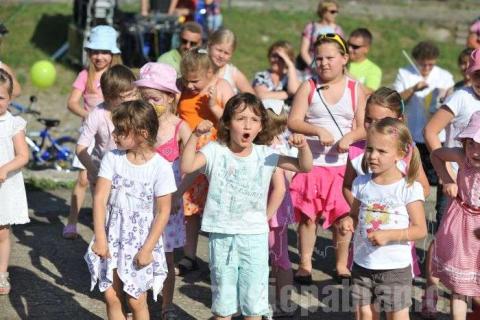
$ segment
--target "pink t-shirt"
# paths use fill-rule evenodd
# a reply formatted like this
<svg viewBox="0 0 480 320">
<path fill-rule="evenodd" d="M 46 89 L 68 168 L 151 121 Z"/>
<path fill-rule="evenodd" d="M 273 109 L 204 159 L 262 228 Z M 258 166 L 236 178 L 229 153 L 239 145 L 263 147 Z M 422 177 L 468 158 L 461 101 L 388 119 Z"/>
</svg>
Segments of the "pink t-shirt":
<svg viewBox="0 0 480 320">
<path fill-rule="evenodd" d="M 116 149 L 116 144 L 112 136 L 114 126 L 111 120 L 110 113 L 105 107 L 104 103 L 101 103 L 90 112 L 83 124 L 81 130 L 81 134 L 76 144 L 88 147 L 94 142 L 94 146 L 91 155 L 93 161 L 99 168 L 101 160 L 106 153 L 111 150 Z"/>
<path fill-rule="evenodd" d="M 96 80 L 94 83 L 94 92 L 87 92 L 87 88 L 88 70 L 82 70 L 78 75 L 72 86 L 74 88 L 79 90 L 83 93 L 84 103 L 84 107 L 88 112 L 92 111 L 94 107 L 104 101 L 103 95 L 100 86 L 100 81 Z"/>
</svg>

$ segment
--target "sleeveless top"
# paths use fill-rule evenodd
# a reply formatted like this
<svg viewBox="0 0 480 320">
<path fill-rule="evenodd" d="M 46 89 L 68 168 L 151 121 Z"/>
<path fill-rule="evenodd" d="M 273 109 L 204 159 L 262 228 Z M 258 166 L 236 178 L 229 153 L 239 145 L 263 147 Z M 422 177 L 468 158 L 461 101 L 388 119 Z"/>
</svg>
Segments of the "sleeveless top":
<svg viewBox="0 0 480 320">
<path fill-rule="evenodd" d="M 224 79 L 230 84 L 234 94 L 237 94 L 238 93 L 238 89 L 235 84 L 234 78 L 233 78 L 235 73 L 237 70 L 237 69 L 234 65 L 230 64 L 228 64 L 225 66 L 225 70 L 223 75 L 223 79 Z"/>
<path fill-rule="evenodd" d="M 175 130 L 174 135 L 171 139 L 161 145 L 160 145 L 156 147 L 156 151 L 165 159 L 170 162 L 172 162 L 179 158 L 180 154 L 180 150 L 177 138 L 179 129 L 180 127 L 183 122 L 181 119 L 175 127 Z"/>
<path fill-rule="evenodd" d="M 305 122 L 315 126 L 324 128 L 334 137 L 334 143 L 336 143 L 346 134 L 354 128 L 354 121 L 356 109 L 358 86 L 358 82 L 346 76 L 346 83 L 344 92 L 340 99 L 333 105 L 324 104 L 325 99 L 321 91 L 316 89 L 316 85 L 314 80 L 309 80 L 311 85 L 309 100 L 309 105 L 305 117 Z M 316 136 L 308 136 L 307 140 L 312 152 L 314 159 L 313 165 L 318 166 L 341 166 L 346 165 L 347 159 L 347 153 L 338 153 L 335 144 L 331 146 L 322 146 Z M 335 125 L 335 121 L 338 124 L 339 128 Z M 330 109 L 331 116 L 328 111 Z"/>
</svg>

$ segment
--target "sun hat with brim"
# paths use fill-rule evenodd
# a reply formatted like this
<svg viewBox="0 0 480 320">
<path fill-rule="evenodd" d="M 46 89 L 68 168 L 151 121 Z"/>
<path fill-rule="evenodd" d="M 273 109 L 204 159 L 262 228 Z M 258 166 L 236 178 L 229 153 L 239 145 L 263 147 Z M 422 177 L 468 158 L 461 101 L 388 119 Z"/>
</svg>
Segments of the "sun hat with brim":
<svg viewBox="0 0 480 320">
<path fill-rule="evenodd" d="M 101 25 L 95 27 L 92 29 L 87 42 L 84 47 L 85 49 L 96 50 L 109 51 L 113 54 L 120 54 L 120 50 L 117 45 L 117 31 L 113 28 L 109 26 L 105 25 Z"/>
<path fill-rule="evenodd" d="M 480 49 L 475 49 L 470 55 L 467 70 L 466 68 L 466 73 L 469 74 L 471 74 L 475 72 L 476 71 L 480 70 Z"/>
<path fill-rule="evenodd" d="M 171 93 L 180 93 L 180 92 L 176 85 L 177 78 L 177 74 L 174 68 L 168 64 L 153 62 L 147 62 L 140 70 L 139 80 L 135 81 L 134 84 L 138 87 L 144 87 L 154 89 Z"/>
<path fill-rule="evenodd" d="M 458 134 L 456 138 L 457 140 L 461 140 L 466 138 L 470 138 L 474 140 L 475 142 L 480 143 L 480 111 L 476 111 L 478 112 L 473 113 L 467 126 Z"/>
</svg>

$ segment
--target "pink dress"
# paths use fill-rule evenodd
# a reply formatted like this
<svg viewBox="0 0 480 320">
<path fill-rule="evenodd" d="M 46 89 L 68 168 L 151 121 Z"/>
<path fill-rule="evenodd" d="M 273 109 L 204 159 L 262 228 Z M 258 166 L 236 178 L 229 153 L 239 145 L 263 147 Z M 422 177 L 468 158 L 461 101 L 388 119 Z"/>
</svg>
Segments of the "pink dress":
<svg viewBox="0 0 480 320">
<path fill-rule="evenodd" d="M 164 243 L 164 252 L 172 252 L 176 249 L 184 246 L 186 237 L 185 232 L 183 205 L 182 199 L 179 199 L 181 202 L 176 212 L 174 211 L 177 204 L 172 203 L 172 211 L 164 231 L 163 237 Z M 161 145 L 156 147 L 156 151 L 163 157 L 172 164 L 172 166 L 177 186 L 178 187 L 181 181 L 180 167 L 179 162 L 180 150 L 177 137 L 179 129 L 183 122 L 181 119 L 175 127 L 174 137 L 168 141 Z"/>
<path fill-rule="evenodd" d="M 457 178 L 458 192 L 457 198 L 452 200 L 436 234 L 436 239 L 434 243 L 433 259 L 433 275 L 439 278 L 444 285 L 453 292 L 467 296 L 480 296 L 480 169 L 473 166 L 466 160 L 463 166 L 460 167 Z"/>
</svg>

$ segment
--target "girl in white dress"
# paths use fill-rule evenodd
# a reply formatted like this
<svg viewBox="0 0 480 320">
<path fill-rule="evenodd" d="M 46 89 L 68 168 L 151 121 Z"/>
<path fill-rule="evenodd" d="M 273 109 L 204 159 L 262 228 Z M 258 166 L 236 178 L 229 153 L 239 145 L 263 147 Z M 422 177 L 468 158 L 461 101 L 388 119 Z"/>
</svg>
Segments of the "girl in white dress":
<svg viewBox="0 0 480 320">
<path fill-rule="evenodd" d="M 112 121 L 115 127 L 113 136 L 119 149 L 113 150 L 106 154 L 102 160 L 95 189 L 93 215 L 94 219 L 94 237 L 85 256 L 91 276 L 91 284 L 92 290 L 98 281 L 100 291 L 105 292 L 108 319 L 126 319 L 125 308 L 122 307 L 125 294 L 134 319 L 149 319 L 149 314 L 146 295 L 147 290 L 152 289 L 154 301 L 160 292 L 167 274 L 167 269 L 162 234 L 168 221 L 171 207 L 171 194 L 177 190 L 171 165 L 154 150 L 158 128 L 158 119 L 152 106 L 140 100 L 136 100 L 123 103 L 112 111 Z"/>
<path fill-rule="evenodd" d="M 0 202 L 1 206 L 0 215 L 0 295 L 4 295 L 10 293 L 10 286 L 7 269 L 9 261 L 10 249 L 10 225 L 29 223 L 27 199 L 22 174 L 20 169 L 27 164 L 29 158 L 28 147 L 25 141 L 25 133 L 26 121 L 18 116 L 13 116 L 7 111 L 12 97 L 13 87 L 13 82 L 11 76 L 4 70 L 0 68 Z"/>
</svg>

